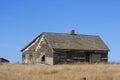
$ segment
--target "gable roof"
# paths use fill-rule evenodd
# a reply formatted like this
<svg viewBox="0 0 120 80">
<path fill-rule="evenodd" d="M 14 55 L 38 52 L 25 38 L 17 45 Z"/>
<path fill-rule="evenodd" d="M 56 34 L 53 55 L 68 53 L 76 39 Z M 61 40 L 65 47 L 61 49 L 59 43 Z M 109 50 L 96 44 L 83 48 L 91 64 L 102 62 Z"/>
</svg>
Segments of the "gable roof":
<svg viewBox="0 0 120 80">
<path fill-rule="evenodd" d="M 54 33 L 44 32 L 41 34 L 32 41 L 31 43 L 21 50 L 22 51 L 35 41 L 35 40 L 43 35 L 44 35 L 44 36 L 47 41 L 51 46 L 52 48 L 61 49 L 70 49 L 74 50 L 72 49 L 81 50 L 104 50 L 109 51 L 109 48 L 107 46 L 102 40 L 99 36 L 87 35 L 79 34 L 69 35 L 71 34 L 58 33 Z"/>
</svg>

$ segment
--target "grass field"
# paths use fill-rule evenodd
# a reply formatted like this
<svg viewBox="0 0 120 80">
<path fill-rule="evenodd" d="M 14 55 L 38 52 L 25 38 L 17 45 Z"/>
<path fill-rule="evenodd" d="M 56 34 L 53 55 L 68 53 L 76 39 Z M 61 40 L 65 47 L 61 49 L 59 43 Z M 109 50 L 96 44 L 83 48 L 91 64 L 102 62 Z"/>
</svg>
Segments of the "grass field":
<svg viewBox="0 0 120 80">
<path fill-rule="evenodd" d="M 93 65 L 87 64 L 81 64 L 67 65 L 67 64 L 62 65 L 58 65 L 52 66 L 48 65 L 34 64 L 36 65 L 28 64 L 30 65 L 16 64 L 4 64 L 0 65 L 0 80 L 81 80 L 81 78 L 85 76 L 87 79 L 88 80 L 120 80 L 120 65 L 116 64 L 91 64 Z"/>
</svg>

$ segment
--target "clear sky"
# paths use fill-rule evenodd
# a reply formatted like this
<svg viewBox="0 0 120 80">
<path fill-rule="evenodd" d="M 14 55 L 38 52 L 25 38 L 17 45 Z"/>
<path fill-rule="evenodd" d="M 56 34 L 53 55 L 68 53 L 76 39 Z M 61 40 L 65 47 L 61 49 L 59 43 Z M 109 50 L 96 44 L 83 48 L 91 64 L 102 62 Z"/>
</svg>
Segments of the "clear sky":
<svg viewBox="0 0 120 80">
<path fill-rule="evenodd" d="M 120 0 L 0 0 L 0 57 L 3 57 L 9 60 L 13 63 L 17 62 L 21 62 L 22 59 L 20 50 L 41 33 L 44 32 L 49 32 L 68 33 L 72 29 L 74 29 L 77 34 L 78 34 L 99 35 L 108 46 L 109 47 L 111 51 L 109 53 L 109 61 L 113 61 L 120 62 Z"/>
</svg>

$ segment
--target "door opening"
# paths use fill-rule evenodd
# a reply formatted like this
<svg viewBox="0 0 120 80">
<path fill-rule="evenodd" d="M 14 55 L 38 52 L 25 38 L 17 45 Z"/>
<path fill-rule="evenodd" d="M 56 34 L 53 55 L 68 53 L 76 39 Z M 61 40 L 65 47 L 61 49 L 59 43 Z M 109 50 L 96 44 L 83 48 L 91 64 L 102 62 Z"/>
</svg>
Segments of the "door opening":
<svg viewBox="0 0 120 80">
<path fill-rule="evenodd" d="M 87 63 L 91 63 L 91 56 L 93 52 L 86 52 L 86 61 Z"/>
<path fill-rule="evenodd" d="M 89 64 L 90 60 L 90 54 L 88 53 L 86 53 L 86 62 L 88 62 Z"/>
<path fill-rule="evenodd" d="M 42 60 L 40 61 L 45 62 L 45 56 L 46 55 L 42 56 L 41 60 L 42 58 Z"/>
</svg>

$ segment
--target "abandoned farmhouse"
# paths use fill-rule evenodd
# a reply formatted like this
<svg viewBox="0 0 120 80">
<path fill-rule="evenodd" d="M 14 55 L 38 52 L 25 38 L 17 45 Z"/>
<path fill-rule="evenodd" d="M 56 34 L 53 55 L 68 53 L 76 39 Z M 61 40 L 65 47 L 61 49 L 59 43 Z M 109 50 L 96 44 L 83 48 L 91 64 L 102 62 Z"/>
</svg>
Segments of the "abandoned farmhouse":
<svg viewBox="0 0 120 80">
<path fill-rule="evenodd" d="M 107 62 L 108 60 L 108 55 L 109 49 L 100 37 L 98 36 L 91 35 L 75 34 L 75 31 L 73 30 L 71 30 L 69 34 L 63 33 L 56 33 L 44 32 L 42 33 L 38 36 L 31 42 L 25 47 L 21 50 L 22 54 L 22 62 L 25 63 L 43 63 L 52 65 L 57 64 L 67 63 L 84 62 L 90 63 Z"/>
</svg>

